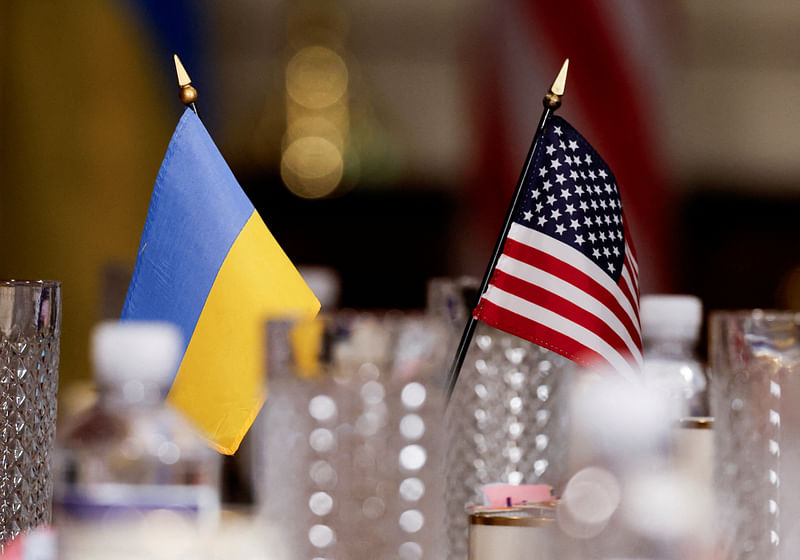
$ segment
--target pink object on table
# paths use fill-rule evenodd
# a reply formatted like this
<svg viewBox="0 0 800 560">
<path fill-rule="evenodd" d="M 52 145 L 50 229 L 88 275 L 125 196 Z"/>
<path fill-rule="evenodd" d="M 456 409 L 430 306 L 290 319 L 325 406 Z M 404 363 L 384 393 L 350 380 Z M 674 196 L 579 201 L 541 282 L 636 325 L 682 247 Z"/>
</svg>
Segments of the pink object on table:
<svg viewBox="0 0 800 560">
<path fill-rule="evenodd" d="M 22 560 L 22 555 L 24 534 L 20 534 L 20 535 L 4 546 L 4 550 L 0 554 L 0 558 L 3 560 Z"/>
<path fill-rule="evenodd" d="M 56 534 L 55 530 L 51 527 L 47 526 L 40 526 L 27 533 L 21 533 L 11 541 L 5 544 L 1 553 L 0 551 L 0 560 L 27 560 L 31 559 L 46 560 L 53 560 L 57 557 Z"/>
<path fill-rule="evenodd" d="M 483 486 L 484 502 L 484 506 L 495 507 L 503 507 L 511 505 L 520 505 L 524 503 L 530 503 L 547 502 L 552 500 L 551 487 L 548 485 L 512 485 L 500 483 L 491 483 Z"/>
</svg>

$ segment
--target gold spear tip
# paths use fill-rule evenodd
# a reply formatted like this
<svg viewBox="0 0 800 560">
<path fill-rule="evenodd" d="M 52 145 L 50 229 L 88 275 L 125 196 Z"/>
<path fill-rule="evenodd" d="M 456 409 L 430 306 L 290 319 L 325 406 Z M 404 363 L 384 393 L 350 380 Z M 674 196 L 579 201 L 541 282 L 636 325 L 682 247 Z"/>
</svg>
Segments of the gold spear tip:
<svg viewBox="0 0 800 560">
<path fill-rule="evenodd" d="M 547 108 L 554 110 L 561 106 L 561 98 L 564 94 L 569 61 L 568 57 L 564 62 L 549 91 L 545 96 L 543 100 L 543 105 Z"/>
<path fill-rule="evenodd" d="M 191 85 L 191 80 L 180 59 L 177 54 L 173 54 L 176 71 L 178 84 L 181 88 Z"/>
<path fill-rule="evenodd" d="M 569 63 L 568 57 L 563 63 L 561 68 L 550 89 L 553 94 L 561 96 L 564 95 L 567 75 Z"/>
<path fill-rule="evenodd" d="M 197 90 L 191 85 L 191 79 L 180 60 L 177 54 L 173 54 L 179 88 L 179 98 L 184 105 L 193 107 L 192 108 L 196 111 L 194 104 L 197 100 L 198 96 Z"/>
</svg>

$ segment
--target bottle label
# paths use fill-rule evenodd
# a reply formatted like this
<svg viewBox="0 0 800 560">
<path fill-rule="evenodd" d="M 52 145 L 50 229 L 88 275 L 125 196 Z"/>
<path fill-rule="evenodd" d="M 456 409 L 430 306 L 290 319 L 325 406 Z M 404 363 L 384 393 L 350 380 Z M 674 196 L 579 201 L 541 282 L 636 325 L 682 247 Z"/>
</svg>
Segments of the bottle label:
<svg viewBox="0 0 800 560">
<path fill-rule="evenodd" d="M 137 512 L 144 512 L 156 510 L 167 510 L 192 516 L 219 515 L 219 499 L 216 492 L 210 487 L 199 485 L 149 485 L 110 483 L 96 483 L 90 485 L 74 487 L 57 498 L 57 506 L 70 516 L 81 518 L 90 518 L 122 516 Z"/>
</svg>

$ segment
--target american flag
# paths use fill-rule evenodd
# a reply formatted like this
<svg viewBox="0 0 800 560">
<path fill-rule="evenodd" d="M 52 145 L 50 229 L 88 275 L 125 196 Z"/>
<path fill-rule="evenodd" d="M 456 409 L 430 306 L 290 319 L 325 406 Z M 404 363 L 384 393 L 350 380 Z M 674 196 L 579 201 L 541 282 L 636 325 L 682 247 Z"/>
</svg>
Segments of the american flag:
<svg viewBox="0 0 800 560">
<path fill-rule="evenodd" d="M 636 377 L 641 366 L 642 351 L 639 315 L 639 278 L 637 262 L 623 213 L 619 191 L 612 171 L 585 139 L 563 119 L 553 116 L 537 144 L 502 252 L 487 288 L 474 312 L 476 319 L 545 347 L 586 366 L 611 368 L 627 377 Z"/>
</svg>

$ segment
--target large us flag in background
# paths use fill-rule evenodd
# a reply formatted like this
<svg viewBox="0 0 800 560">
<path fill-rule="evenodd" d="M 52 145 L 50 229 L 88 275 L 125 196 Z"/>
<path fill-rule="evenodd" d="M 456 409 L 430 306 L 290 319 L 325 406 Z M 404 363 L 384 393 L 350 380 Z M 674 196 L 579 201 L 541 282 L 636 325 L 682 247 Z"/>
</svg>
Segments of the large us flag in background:
<svg viewBox="0 0 800 560">
<path fill-rule="evenodd" d="M 639 281 L 638 266 L 629 234 L 615 177 L 607 165 L 583 137 L 563 119 L 554 116 L 538 142 L 502 253 L 487 289 L 474 312 L 475 317 L 495 327 L 536 343 L 584 365 L 610 368 L 627 377 L 636 377 L 642 361 L 639 316 Z"/>
<path fill-rule="evenodd" d="M 474 50 L 475 88 L 469 89 L 474 101 L 478 143 L 465 222 L 473 233 L 463 257 L 474 274 L 482 273 L 493 246 L 541 110 L 540 95 L 566 57 L 571 63 L 563 111 L 568 111 L 570 121 L 585 135 L 613 169 L 622 187 L 628 226 L 633 235 L 642 272 L 642 292 L 674 292 L 676 241 L 670 171 L 662 125 L 671 116 L 674 55 L 672 46 L 679 44 L 675 35 L 684 24 L 680 2 L 631 2 L 627 0 L 574 0 L 570 2 L 549 2 L 537 0 L 513 0 L 492 3 L 481 19 L 486 26 Z"/>
</svg>

